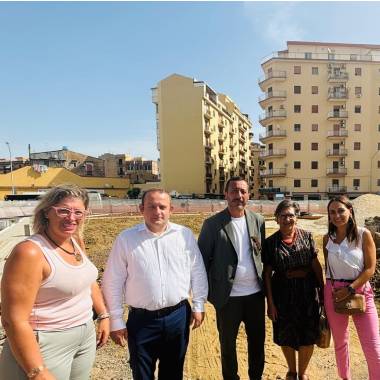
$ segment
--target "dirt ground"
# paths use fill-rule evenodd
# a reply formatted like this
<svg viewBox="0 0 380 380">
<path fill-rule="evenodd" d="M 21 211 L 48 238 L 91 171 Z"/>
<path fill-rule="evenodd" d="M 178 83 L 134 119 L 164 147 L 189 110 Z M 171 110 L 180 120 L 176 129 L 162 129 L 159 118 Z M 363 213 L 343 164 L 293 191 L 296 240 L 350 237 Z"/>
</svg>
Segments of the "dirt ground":
<svg viewBox="0 0 380 380">
<path fill-rule="evenodd" d="M 206 319 L 200 328 L 192 332 L 185 365 L 185 379 L 190 380 L 218 380 L 222 379 L 220 367 L 220 354 L 218 337 L 216 329 L 215 314 L 212 305 L 206 304 Z M 118 217 L 120 218 L 90 219 L 87 223 L 85 230 L 85 240 L 89 255 L 98 268 L 101 274 L 114 239 L 121 230 L 140 222 L 141 217 Z M 127 380 L 132 379 L 127 363 L 128 355 L 127 349 L 118 347 L 110 343 L 98 352 L 92 378 L 94 380 Z M 280 348 L 272 343 L 272 331 L 270 320 L 267 319 L 266 336 L 266 360 L 263 380 L 279 380 L 285 378 L 286 364 L 282 354 Z M 337 379 L 333 347 L 326 349 L 316 348 L 311 361 L 308 372 L 311 380 L 330 380 Z M 351 340 L 350 344 L 352 375 L 353 380 L 368 380 L 366 364 L 355 330 L 351 323 L 350 332 Z M 240 376 L 242 380 L 248 380 L 247 369 L 247 348 L 244 330 L 242 326 L 237 343 Z M 197 236 L 205 215 L 176 215 L 172 217 L 172 221 L 190 227 Z M 317 221 L 299 221 L 300 226 L 314 233 L 317 244 L 321 249 L 322 236 L 326 228 L 326 219 Z M 275 223 L 268 223 L 267 228 L 269 236 L 276 227 Z M 322 262 L 322 248 L 319 254 Z"/>
</svg>

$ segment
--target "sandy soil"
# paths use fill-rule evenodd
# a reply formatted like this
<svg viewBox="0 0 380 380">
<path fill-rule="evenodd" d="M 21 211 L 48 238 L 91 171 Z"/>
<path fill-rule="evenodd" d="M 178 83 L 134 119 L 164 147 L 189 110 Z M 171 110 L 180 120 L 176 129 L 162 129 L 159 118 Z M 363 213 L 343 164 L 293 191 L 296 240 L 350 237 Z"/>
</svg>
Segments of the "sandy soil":
<svg viewBox="0 0 380 380">
<path fill-rule="evenodd" d="M 185 365 L 185 379 L 190 380 L 218 380 L 222 379 L 220 367 L 220 354 L 218 337 L 216 329 L 215 314 L 212 306 L 208 304 L 205 321 L 200 328 L 192 332 Z M 107 256 L 116 235 L 123 229 L 141 221 L 141 217 L 127 217 L 123 218 L 93 219 L 88 222 L 85 233 L 86 244 L 90 256 L 102 273 Z M 116 347 L 112 342 L 98 352 L 92 378 L 94 380 L 125 380 L 132 379 L 127 363 L 128 352 L 126 348 Z M 263 380 L 279 380 L 285 378 L 286 368 L 285 360 L 279 347 L 272 343 L 272 329 L 269 319 L 267 319 L 266 358 L 265 370 Z M 315 349 L 308 372 L 311 380 L 330 380 L 337 379 L 335 364 L 334 351 L 332 347 L 328 349 Z M 352 379 L 357 380 L 367 380 L 367 368 L 355 330 L 351 324 L 351 347 Z M 239 372 L 242 380 L 248 380 L 247 369 L 247 352 L 246 339 L 243 327 L 241 327 L 237 344 L 239 363 Z M 321 236 L 326 230 L 326 217 L 316 221 L 302 220 L 298 221 L 301 227 L 314 232 L 317 244 L 321 248 Z M 205 215 L 177 215 L 172 218 L 173 222 L 188 225 L 197 235 Z M 267 226 L 268 234 L 273 233 L 276 227 L 275 223 L 269 222 Z M 319 255 L 322 261 L 322 249 Z"/>
</svg>

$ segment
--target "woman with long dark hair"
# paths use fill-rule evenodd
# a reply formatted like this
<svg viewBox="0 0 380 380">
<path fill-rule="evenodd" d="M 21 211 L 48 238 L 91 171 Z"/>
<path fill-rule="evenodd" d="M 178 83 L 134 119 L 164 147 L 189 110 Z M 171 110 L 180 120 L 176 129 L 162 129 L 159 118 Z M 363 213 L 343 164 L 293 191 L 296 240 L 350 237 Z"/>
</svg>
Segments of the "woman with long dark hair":
<svg viewBox="0 0 380 380">
<path fill-rule="evenodd" d="M 323 244 L 326 266 L 325 306 L 328 319 L 333 336 L 338 373 L 340 379 L 351 380 L 349 353 L 349 335 L 348 326 L 349 316 L 334 312 L 333 297 L 337 301 L 345 299 L 351 294 L 359 293 L 365 295 L 366 309 L 364 313 L 352 316 L 368 366 L 369 380 L 380 380 L 380 352 L 379 321 L 374 299 L 373 292 L 368 280 L 373 276 L 376 265 L 376 251 L 374 242 L 371 234 L 367 229 L 357 226 L 353 207 L 347 196 L 339 196 L 330 200 L 327 207 L 329 224 L 327 233 L 323 239 Z"/>
</svg>

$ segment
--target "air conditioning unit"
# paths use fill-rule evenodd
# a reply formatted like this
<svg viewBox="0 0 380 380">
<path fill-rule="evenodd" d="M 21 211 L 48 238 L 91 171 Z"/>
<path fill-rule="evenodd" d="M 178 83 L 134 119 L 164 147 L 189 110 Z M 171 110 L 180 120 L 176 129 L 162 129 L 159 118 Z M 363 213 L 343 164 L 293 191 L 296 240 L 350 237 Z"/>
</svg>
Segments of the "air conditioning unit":
<svg viewBox="0 0 380 380">
<path fill-rule="evenodd" d="M 356 97 L 359 98 L 363 95 L 360 94 L 356 94 Z"/>
<path fill-rule="evenodd" d="M 359 186 L 354 186 L 353 189 L 355 190 L 359 190 Z"/>
</svg>

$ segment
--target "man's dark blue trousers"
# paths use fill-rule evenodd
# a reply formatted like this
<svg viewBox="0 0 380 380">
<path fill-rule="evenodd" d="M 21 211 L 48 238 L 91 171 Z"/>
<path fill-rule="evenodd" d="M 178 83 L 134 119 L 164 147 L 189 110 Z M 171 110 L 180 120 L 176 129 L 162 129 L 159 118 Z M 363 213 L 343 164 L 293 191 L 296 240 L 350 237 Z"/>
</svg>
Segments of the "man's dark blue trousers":
<svg viewBox="0 0 380 380">
<path fill-rule="evenodd" d="M 150 311 L 142 309 L 131 308 L 129 312 L 127 323 L 128 339 L 128 344 L 130 356 L 130 363 L 134 380 L 153 380 L 156 367 L 157 359 L 159 361 L 158 372 L 158 380 L 183 380 L 183 369 L 186 352 L 189 340 L 189 327 L 191 312 L 190 304 L 186 301 L 182 301 L 179 305 L 155 311 Z"/>
</svg>

